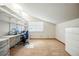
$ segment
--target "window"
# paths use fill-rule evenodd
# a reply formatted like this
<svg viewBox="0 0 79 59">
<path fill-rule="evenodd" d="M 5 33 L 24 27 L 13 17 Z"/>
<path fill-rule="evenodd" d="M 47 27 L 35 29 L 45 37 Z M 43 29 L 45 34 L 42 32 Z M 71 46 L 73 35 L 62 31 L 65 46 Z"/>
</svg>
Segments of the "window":
<svg viewBox="0 0 79 59">
<path fill-rule="evenodd" d="M 29 28 L 28 26 L 29 31 L 34 32 L 42 32 L 43 30 L 43 26 L 44 26 L 43 22 L 29 22 Z"/>
</svg>

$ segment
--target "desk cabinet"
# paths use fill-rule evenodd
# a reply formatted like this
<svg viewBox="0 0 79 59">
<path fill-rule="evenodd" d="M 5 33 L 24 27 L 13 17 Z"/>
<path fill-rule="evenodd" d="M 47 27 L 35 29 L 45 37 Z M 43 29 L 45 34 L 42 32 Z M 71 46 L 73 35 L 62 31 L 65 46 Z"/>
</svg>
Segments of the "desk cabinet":
<svg viewBox="0 0 79 59">
<path fill-rule="evenodd" d="M 20 43 L 20 35 L 12 37 L 10 39 L 10 47 L 11 47 L 15 46 L 19 41 Z"/>
<path fill-rule="evenodd" d="M 15 37 L 11 37 L 10 40 L 10 47 L 13 47 L 16 43 L 16 41 Z"/>
<path fill-rule="evenodd" d="M 21 41 L 20 38 L 20 36 L 16 36 L 15 39 L 16 37 L 16 44 Z"/>
<path fill-rule="evenodd" d="M 5 41 L 0 41 L 0 56 L 6 56 L 10 55 L 10 51 L 9 48 L 10 48 L 9 44 L 9 40 L 3 40 Z"/>
</svg>

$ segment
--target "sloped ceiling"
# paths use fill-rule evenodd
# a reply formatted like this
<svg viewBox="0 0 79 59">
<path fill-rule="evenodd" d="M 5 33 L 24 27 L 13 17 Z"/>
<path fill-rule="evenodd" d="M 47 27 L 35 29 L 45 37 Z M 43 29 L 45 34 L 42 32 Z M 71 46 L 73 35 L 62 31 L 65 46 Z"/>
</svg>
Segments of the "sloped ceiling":
<svg viewBox="0 0 79 59">
<path fill-rule="evenodd" d="M 26 13 L 30 15 L 41 19 L 42 20 L 50 22 L 56 24 L 66 21 L 74 19 L 79 17 L 79 4 L 75 3 L 77 4 L 73 3 L 68 4 L 70 3 L 25 3 L 21 4 L 23 3 L 19 4 L 23 9 Z"/>
</svg>

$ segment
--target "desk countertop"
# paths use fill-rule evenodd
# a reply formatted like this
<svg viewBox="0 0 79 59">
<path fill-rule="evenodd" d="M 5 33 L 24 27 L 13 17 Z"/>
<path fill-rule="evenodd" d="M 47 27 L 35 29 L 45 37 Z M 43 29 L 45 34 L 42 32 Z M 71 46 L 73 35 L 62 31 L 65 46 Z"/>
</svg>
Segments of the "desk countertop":
<svg viewBox="0 0 79 59">
<path fill-rule="evenodd" d="M 10 35 L 4 36 L 0 36 L 0 42 L 8 39 L 13 37 L 20 36 L 22 34 L 18 34 L 16 35 Z"/>
<path fill-rule="evenodd" d="M 6 40 L 10 39 L 7 37 L 0 37 L 0 42 Z"/>
</svg>

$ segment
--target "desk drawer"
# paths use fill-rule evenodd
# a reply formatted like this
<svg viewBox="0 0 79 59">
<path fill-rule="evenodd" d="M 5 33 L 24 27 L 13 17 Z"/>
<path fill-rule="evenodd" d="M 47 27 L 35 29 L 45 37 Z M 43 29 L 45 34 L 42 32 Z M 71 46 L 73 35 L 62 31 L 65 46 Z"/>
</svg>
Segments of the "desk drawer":
<svg viewBox="0 0 79 59">
<path fill-rule="evenodd" d="M 0 50 L 0 56 L 4 56 L 5 54 L 10 53 L 9 50 L 9 44 L 6 45 L 2 48 Z"/>
<path fill-rule="evenodd" d="M 9 44 L 9 40 L 7 40 L 3 42 L 0 42 L 0 49 L 4 47 Z"/>
</svg>

